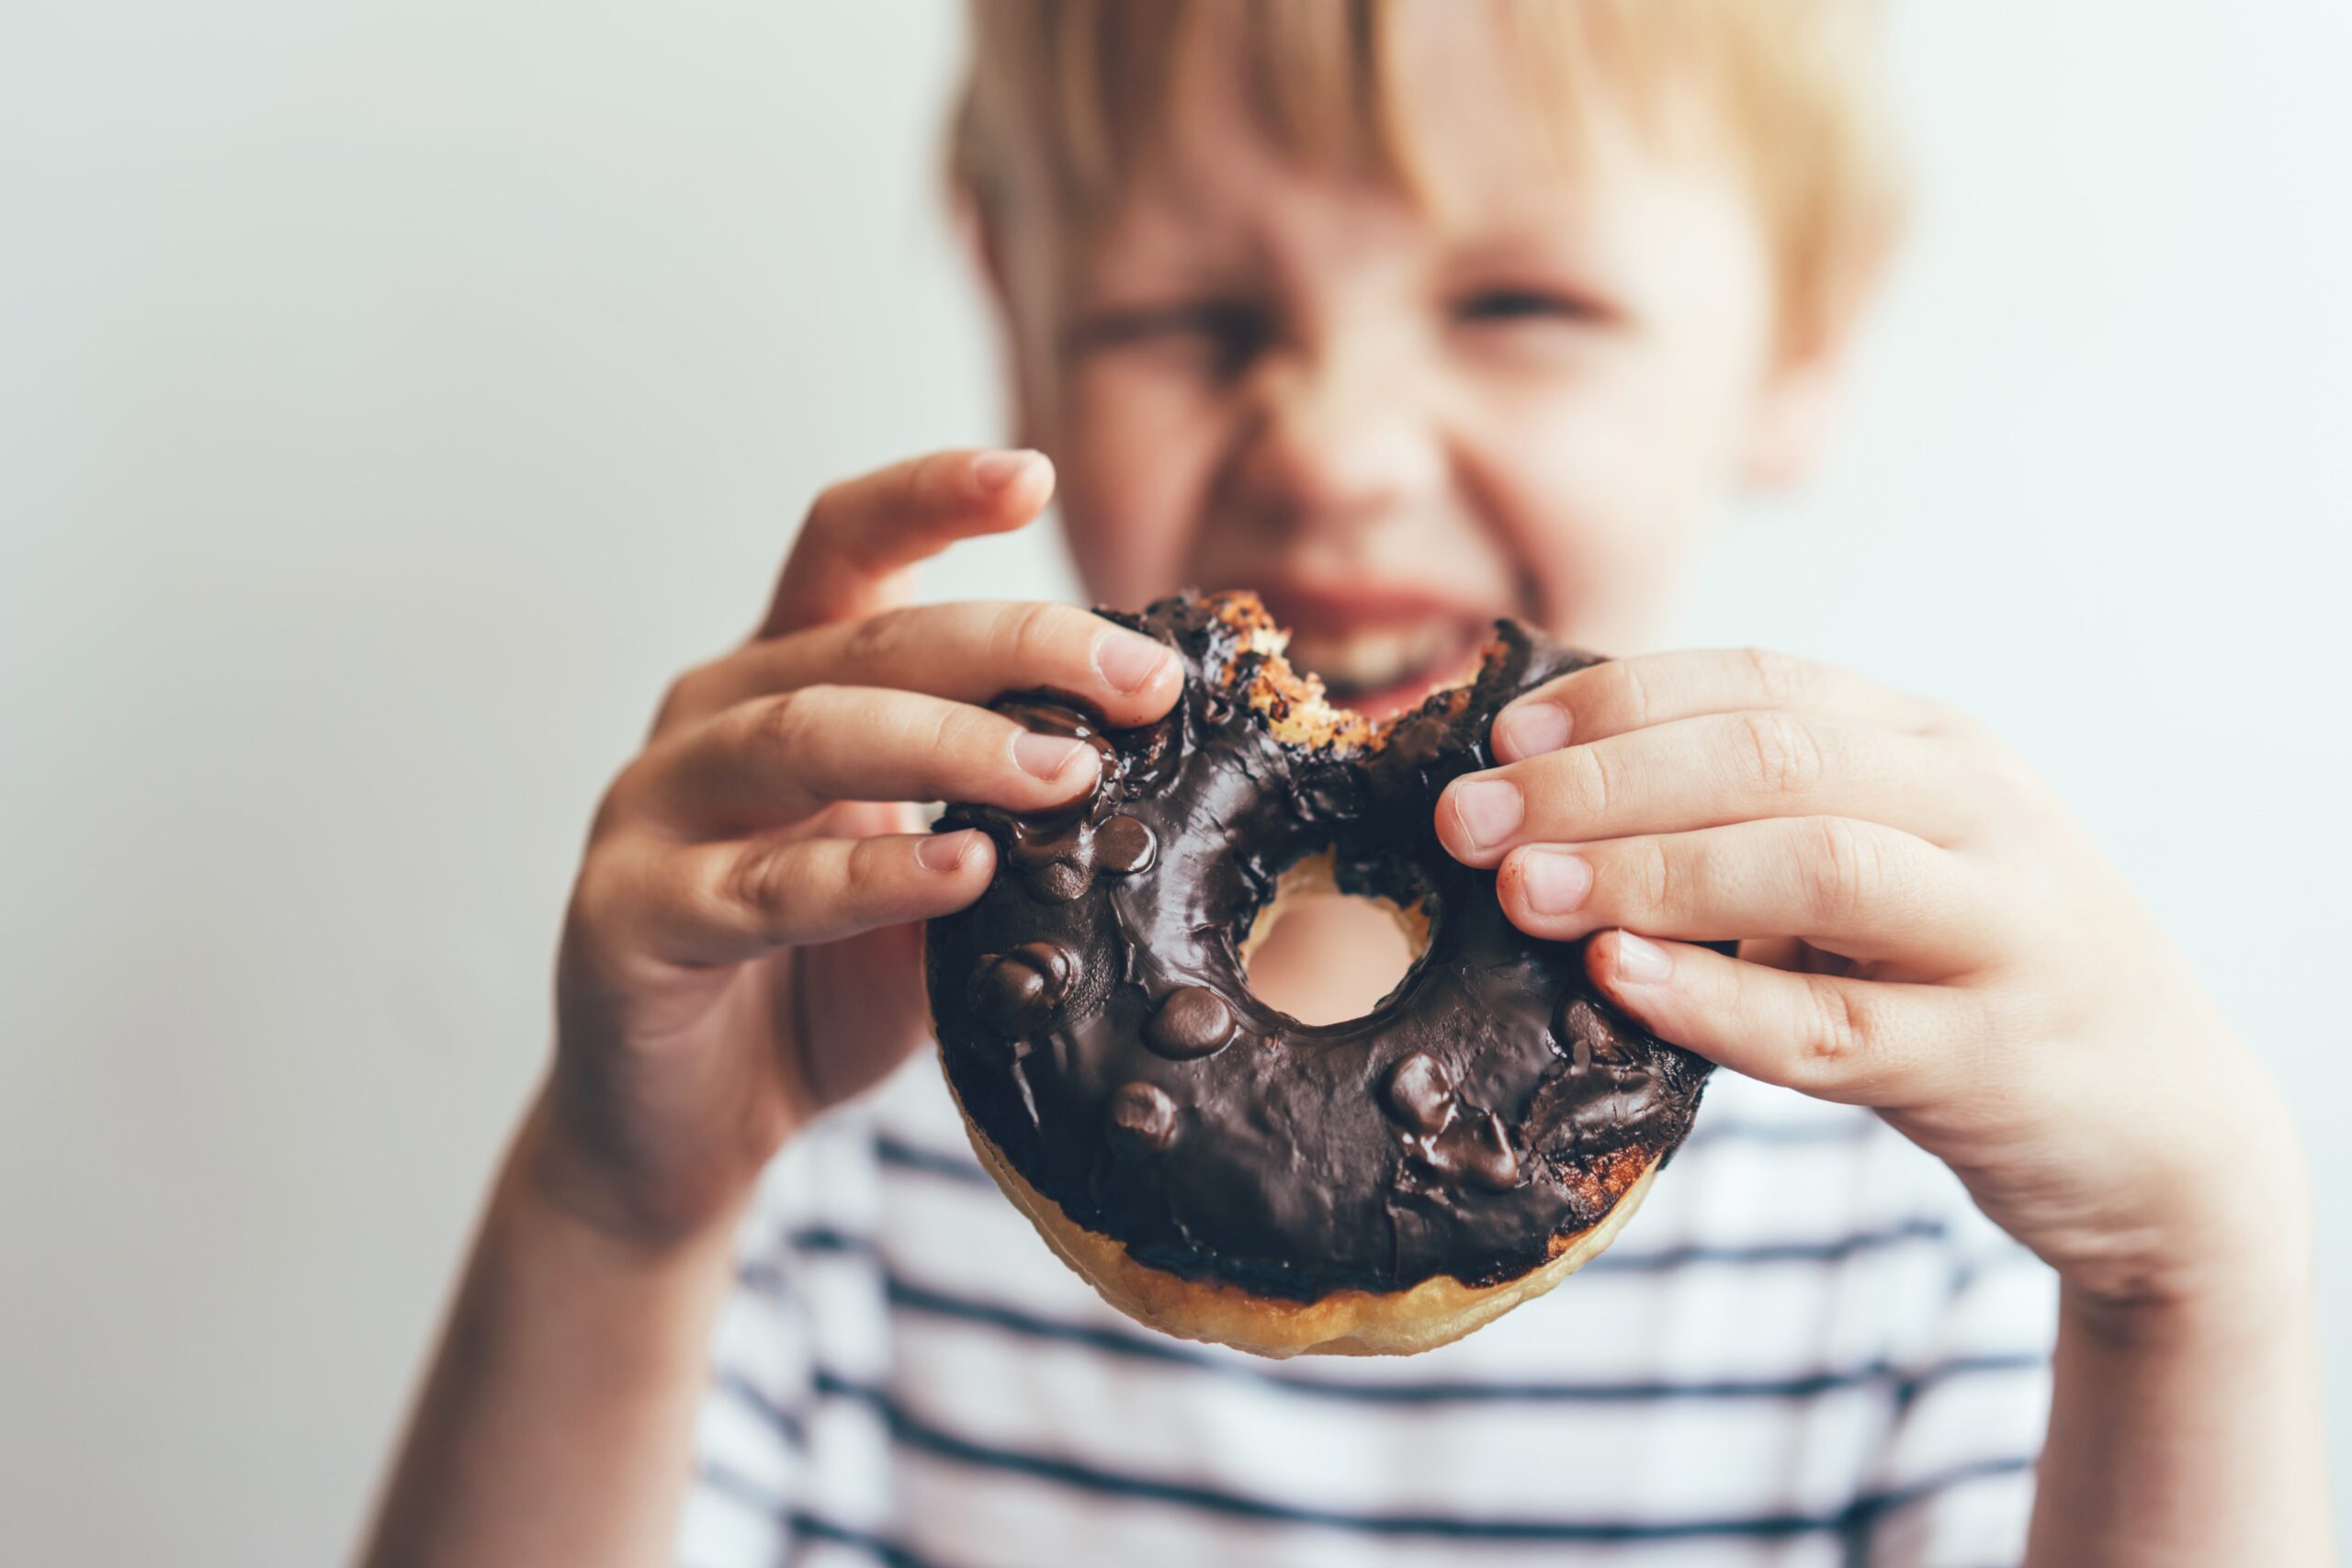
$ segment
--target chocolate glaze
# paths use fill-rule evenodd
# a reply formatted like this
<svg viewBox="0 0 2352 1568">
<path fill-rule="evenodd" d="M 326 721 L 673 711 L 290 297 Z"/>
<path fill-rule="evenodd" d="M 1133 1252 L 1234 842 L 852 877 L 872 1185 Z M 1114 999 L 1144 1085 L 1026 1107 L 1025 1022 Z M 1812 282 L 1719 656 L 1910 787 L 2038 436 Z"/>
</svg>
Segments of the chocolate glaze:
<svg viewBox="0 0 2352 1568">
<path fill-rule="evenodd" d="M 1506 620 L 1472 686 L 1435 694 L 1364 745 L 1297 746 L 1272 734 L 1266 711 L 1240 699 L 1260 665 L 1226 599 L 1185 594 L 1136 615 L 1103 613 L 1177 649 L 1187 669 L 1183 696 L 1159 723 L 1108 732 L 1080 704 L 1053 694 L 1025 694 L 998 705 L 1034 728 L 1086 739 L 1103 754 L 1101 782 L 1087 800 L 1046 817 L 951 806 L 937 830 L 979 827 L 999 845 L 998 875 L 975 906 L 928 925 L 928 986 L 945 1070 L 967 1112 L 1026 1180 L 1079 1224 L 1123 1242 L 1136 1260 L 1183 1276 L 1308 1302 L 1343 1288 L 1397 1291 L 1442 1274 L 1479 1287 L 1515 1278 L 1547 1261 L 1554 1239 L 1598 1224 L 1650 1160 L 1671 1153 L 1688 1132 L 1709 1067 L 1703 1060 L 1656 1040 L 1606 1004 L 1586 979 L 1581 946 L 1534 940 L 1510 925 L 1494 896 L 1494 874 L 1455 862 L 1435 838 L 1433 803 L 1450 779 L 1491 764 L 1491 717 L 1516 694 L 1595 660 Z M 1428 949 L 1367 1017 L 1310 1027 L 1259 1001 L 1247 988 L 1237 947 L 1285 868 L 1328 849 L 1340 890 L 1421 904 L 1430 918 Z"/>
</svg>

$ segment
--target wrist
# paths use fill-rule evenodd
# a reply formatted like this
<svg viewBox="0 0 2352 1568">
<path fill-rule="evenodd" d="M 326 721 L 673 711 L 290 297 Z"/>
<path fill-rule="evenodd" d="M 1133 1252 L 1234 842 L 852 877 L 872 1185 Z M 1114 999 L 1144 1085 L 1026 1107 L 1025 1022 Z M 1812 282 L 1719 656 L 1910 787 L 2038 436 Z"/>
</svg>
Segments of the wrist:
<svg viewBox="0 0 2352 1568">
<path fill-rule="evenodd" d="M 2183 1216 L 2145 1255 L 2154 1261 L 2116 1260 L 2061 1270 L 2061 1313 L 2077 1330 L 2119 1348 L 2168 1348 L 2276 1337 L 2280 1329 L 2315 1313 L 2316 1259 L 2309 1184 L 2291 1137 L 2267 1145 L 2274 1158 L 2240 1160 L 2211 1214 L 2199 1221 Z"/>
<path fill-rule="evenodd" d="M 450 1355 L 460 1368 L 548 1369 L 579 1398 L 593 1404 L 625 1389 L 657 1393 L 688 1376 L 706 1351 L 708 1328 L 732 1280 L 732 1235 L 718 1230 L 661 1245 L 603 1229 L 552 1195 L 531 1169 L 533 1130 L 526 1121 L 494 1186 L 450 1329 Z"/>
<path fill-rule="evenodd" d="M 649 1201 L 603 1157 L 571 1132 L 557 1110 L 552 1084 L 539 1093 L 518 1128 L 492 1199 L 492 1226 L 542 1236 L 597 1261 L 618 1275 L 697 1274 L 717 1269 L 732 1257 L 734 1234 L 753 1193 L 754 1179 L 696 1193 L 692 1199 Z"/>
<path fill-rule="evenodd" d="M 662 1247 L 616 1235 L 585 1220 L 546 1177 L 543 1120 L 535 1109 L 508 1147 L 379 1516 L 366 1561 L 372 1564 L 650 1562 L 668 1549 L 695 1410 L 707 1381 L 711 1330 L 732 1280 L 730 1239 L 717 1231 Z"/>
</svg>

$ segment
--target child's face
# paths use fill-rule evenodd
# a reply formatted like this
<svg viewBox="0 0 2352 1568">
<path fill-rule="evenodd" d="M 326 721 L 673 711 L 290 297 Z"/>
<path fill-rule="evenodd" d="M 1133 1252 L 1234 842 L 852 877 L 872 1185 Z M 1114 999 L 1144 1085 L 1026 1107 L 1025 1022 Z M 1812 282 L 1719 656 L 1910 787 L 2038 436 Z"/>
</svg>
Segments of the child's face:
<svg viewBox="0 0 2352 1568">
<path fill-rule="evenodd" d="M 1292 655 L 1360 708 L 1392 711 L 1462 669 L 1497 614 L 1519 615 L 1574 641 L 1623 652 L 1644 642 L 1687 547 L 1727 485 L 1761 461 L 1783 468 L 1792 389 L 1773 356 L 1775 281 L 1748 194 L 1726 159 L 1669 154 L 1604 123 L 1586 169 L 1569 177 L 1539 141 L 1543 126 L 1510 102 L 1478 29 L 1437 28 L 1415 52 L 1417 145 L 1445 210 L 1425 211 L 1402 195 L 1300 170 L 1254 132 L 1227 73 L 1194 72 L 1176 84 L 1168 146 L 1093 235 L 1057 249 L 1028 234 L 1001 237 L 1026 436 L 1057 459 L 1068 536 L 1089 592 L 1127 607 L 1186 585 L 1257 588 L 1295 632 Z"/>
</svg>

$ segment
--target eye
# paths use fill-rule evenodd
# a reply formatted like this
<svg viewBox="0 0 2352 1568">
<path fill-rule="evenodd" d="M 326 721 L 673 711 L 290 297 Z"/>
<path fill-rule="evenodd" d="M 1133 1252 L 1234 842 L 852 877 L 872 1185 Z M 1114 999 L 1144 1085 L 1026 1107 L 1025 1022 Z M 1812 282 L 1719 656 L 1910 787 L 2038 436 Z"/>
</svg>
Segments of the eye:
<svg viewBox="0 0 2352 1568">
<path fill-rule="evenodd" d="M 1573 323 L 1604 321 L 1609 313 L 1599 302 L 1584 296 L 1555 289 L 1536 288 L 1499 287 L 1476 290 L 1462 298 L 1453 308 L 1456 321 L 1472 325 L 1544 321 Z"/>
<path fill-rule="evenodd" d="M 1079 319 L 1068 336 L 1067 349 L 1073 357 L 1106 352 L 1136 349 L 1199 357 L 1211 373 L 1222 378 L 1238 374 L 1263 352 L 1274 337 L 1274 324 L 1267 310 L 1249 300 L 1213 299 L 1100 311 Z"/>
</svg>

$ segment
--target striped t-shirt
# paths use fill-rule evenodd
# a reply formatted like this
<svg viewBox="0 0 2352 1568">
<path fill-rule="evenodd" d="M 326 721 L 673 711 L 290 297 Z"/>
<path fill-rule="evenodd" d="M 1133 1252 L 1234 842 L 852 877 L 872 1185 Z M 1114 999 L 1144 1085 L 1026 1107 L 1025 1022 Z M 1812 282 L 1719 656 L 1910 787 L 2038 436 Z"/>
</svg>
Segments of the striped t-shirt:
<svg viewBox="0 0 2352 1568">
<path fill-rule="evenodd" d="M 1455 1344 L 1414 1358 L 1265 1359 L 1159 1336 L 1111 1309 L 1057 1260 L 976 1163 L 927 1051 L 871 1096 L 798 1137 L 768 1171 L 740 1250 L 740 1283 L 720 1319 L 678 1550 L 682 1568 L 1157 1565 L 1620 1563 L 1645 1568 L 1765 1564 L 1989 1568 L 2018 1560 L 2047 1403 L 2056 1293 L 2049 1271 L 1981 1217 L 1948 1172 L 1872 1117 L 1718 1073 L 1690 1136 L 1613 1247 L 1555 1291 Z"/>
</svg>

